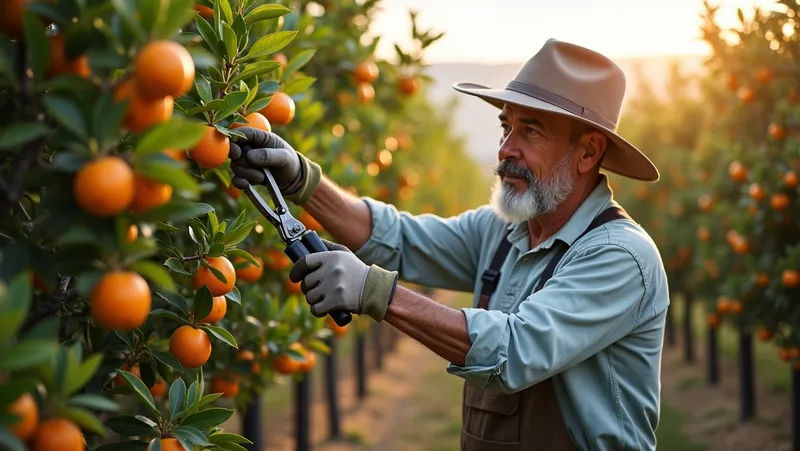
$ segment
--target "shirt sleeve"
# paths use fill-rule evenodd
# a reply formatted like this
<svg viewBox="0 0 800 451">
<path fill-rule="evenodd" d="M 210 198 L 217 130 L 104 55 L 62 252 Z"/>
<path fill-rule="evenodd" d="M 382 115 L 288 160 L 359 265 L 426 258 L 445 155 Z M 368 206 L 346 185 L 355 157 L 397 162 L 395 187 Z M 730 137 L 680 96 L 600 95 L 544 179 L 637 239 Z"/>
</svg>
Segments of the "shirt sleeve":
<svg viewBox="0 0 800 451">
<path fill-rule="evenodd" d="M 444 218 L 430 214 L 415 215 L 399 211 L 393 206 L 368 198 L 363 198 L 372 213 L 372 232 L 367 242 L 354 253 L 367 264 L 374 264 L 391 271 L 397 271 L 401 280 L 417 284 L 458 291 L 472 291 L 475 283 L 481 242 L 481 222 L 486 213 L 481 209 L 470 210 L 454 217 Z"/>
<path fill-rule="evenodd" d="M 618 245 L 606 244 L 589 247 L 565 264 L 545 285 L 540 291 L 529 296 L 521 305 L 517 313 L 509 314 L 497 311 L 468 308 L 462 309 L 466 319 L 471 346 L 464 366 L 449 365 L 448 372 L 490 388 L 506 392 L 520 391 L 571 367 L 590 357 L 632 331 L 638 322 L 645 289 L 643 272 L 637 259 L 626 249 Z"/>
</svg>

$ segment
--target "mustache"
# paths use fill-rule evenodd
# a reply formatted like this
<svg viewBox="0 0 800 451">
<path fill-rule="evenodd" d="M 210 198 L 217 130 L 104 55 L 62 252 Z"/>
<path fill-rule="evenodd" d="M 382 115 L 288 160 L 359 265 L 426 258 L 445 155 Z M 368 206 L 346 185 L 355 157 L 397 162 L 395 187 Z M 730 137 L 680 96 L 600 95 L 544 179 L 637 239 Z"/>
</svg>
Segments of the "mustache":
<svg viewBox="0 0 800 451">
<path fill-rule="evenodd" d="M 504 160 L 494 167 L 494 175 L 499 176 L 507 176 L 512 177 L 523 178 L 529 181 L 533 181 L 534 177 L 532 173 L 527 169 L 520 167 L 515 164 L 510 160 Z"/>
</svg>

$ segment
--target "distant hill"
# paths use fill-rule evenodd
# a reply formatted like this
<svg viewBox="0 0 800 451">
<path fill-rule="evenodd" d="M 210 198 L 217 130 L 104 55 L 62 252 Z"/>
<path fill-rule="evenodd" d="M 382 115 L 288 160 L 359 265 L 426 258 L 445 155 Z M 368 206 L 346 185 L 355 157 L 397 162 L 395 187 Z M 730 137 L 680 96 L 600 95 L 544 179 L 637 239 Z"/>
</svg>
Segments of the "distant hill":
<svg viewBox="0 0 800 451">
<path fill-rule="evenodd" d="M 459 99 L 455 122 L 456 131 L 466 137 L 470 153 L 480 164 L 485 165 L 488 174 L 497 157 L 496 152 L 500 135 L 500 129 L 497 120 L 497 110 L 480 99 L 458 93 L 452 87 L 454 83 L 461 81 L 471 81 L 491 87 L 503 87 L 515 75 L 521 64 L 487 65 L 468 63 L 443 63 L 430 65 L 427 72 L 436 80 L 428 88 L 428 94 L 432 101 L 443 104 L 455 97 Z M 626 101 L 636 96 L 638 87 L 642 79 L 636 76 L 636 66 L 640 68 L 641 75 L 651 83 L 659 94 L 664 95 L 663 89 L 671 64 L 678 63 L 683 73 L 700 73 L 703 69 L 704 56 L 677 56 L 675 57 L 660 57 L 615 59 L 626 74 L 627 80 Z"/>
</svg>

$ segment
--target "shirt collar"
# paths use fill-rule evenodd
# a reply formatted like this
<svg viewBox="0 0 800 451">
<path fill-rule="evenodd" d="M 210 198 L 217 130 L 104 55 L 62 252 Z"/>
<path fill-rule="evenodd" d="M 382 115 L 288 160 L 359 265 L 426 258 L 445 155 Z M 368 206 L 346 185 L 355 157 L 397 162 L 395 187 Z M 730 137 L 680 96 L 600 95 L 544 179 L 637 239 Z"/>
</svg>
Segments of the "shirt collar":
<svg viewBox="0 0 800 451">
<path fill-rule="evenodd" d="M 579 207 L 562 228 L 552 236 L 534 248 L 530 249 L 529 231 L 527 222 L 517 223 L 509 223 L 506 228 L 512 231 L 508 238 L 514 246 L 524 252 L 551 248 L 557 239 L 571 246 L 586 229 L 596 216 L 610 206 L 617 205 L 613 198 L 612 192 L 606 175 L 601 173 L 599 181 L 595 188 Z"/>
</svg>

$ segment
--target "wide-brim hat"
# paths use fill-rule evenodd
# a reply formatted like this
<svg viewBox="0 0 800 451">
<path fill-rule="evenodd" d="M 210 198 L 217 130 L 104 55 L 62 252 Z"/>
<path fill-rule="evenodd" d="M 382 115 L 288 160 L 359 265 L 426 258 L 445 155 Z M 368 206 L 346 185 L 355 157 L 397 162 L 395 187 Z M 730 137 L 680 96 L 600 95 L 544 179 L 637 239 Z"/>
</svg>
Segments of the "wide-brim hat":
<svg viewBox="0 0 800 451">
<path fill-rule="evenodd" d="M 549 38 L 541 49 L 526 62 L 504 89 L 496 89 L 470 82 L 455 83 L 453 87 L 457 91 L 480 98 L 498 108 L 502 108 L 506 104 L 563 115 L 593 127 L 607 135 L 609 139 L 602 165 L 604 169 L 632 179 L 651 182 L 659 180 L 660 176 L 657 168 L 645 154 L 616 133 L 626 87 L 626 79 L 623 72 L 616 63 L 599 53 L 577 45 Z"/>
</svg>

